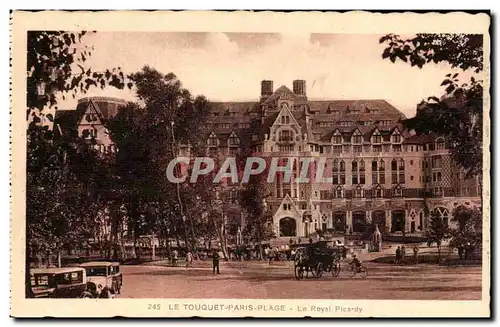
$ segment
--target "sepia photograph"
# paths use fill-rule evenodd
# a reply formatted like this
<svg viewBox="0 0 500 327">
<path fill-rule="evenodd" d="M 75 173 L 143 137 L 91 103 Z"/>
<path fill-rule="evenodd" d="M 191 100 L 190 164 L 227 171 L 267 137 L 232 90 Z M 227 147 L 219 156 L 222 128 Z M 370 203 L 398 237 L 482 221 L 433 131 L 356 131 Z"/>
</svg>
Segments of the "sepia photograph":
<svg viewBox="0 0 500 327">
<path fill-rule="evenodd" d="M 378 15 L 366 12 L 339 14 L 306 13 L 304 26 L 298 16 L 275 13 L 233 12 L 162 13 L 120 12 L 111 13 L 13 12 L 12 129 L 12 210 L 11 231 L 12 316 L 93 316 L 120 315 L 132 317 L 242 316 L 293 317 L 490 316 L 490 226 L 489 15 L 468 13 Z M 185 29 L 182 20 L 199 18 L 198 28 Z M 115 18 L 121 14 L 136 20 L 137 28 Z M 66 299 L 67 305 L 60 306 L 52 299 Z M 158 23 L 168 17 L 172 19 L 164 26 Z M 352 22 L 361 23 L 350 31 Z"/>
</svg>

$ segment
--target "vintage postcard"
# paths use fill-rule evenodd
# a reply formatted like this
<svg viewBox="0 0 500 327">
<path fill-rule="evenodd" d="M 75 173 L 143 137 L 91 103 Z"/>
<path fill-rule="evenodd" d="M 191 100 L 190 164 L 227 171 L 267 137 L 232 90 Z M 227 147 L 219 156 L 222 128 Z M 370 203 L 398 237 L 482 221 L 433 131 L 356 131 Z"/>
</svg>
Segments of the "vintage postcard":
<svg viewBox="0 0 500 327">
<path fill-rule="evenodd" d="M 467 13 L 273 12 L 115 12 L 14 11 L 11 18 L 11 190 L 11 315 L 15 317 L 418 317 L 490 317 L 490 53 L 490 13 Z"/>
</svg>

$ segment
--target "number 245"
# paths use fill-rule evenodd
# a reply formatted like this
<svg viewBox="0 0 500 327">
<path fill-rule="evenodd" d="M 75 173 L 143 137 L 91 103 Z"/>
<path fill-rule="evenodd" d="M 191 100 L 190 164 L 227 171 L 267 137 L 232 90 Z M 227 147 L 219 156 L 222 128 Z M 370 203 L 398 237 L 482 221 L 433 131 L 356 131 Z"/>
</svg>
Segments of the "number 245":
<svg viewBox="0 0 500 327">
<path fill-rule="evenodd" d="M 161 309 L 161 305 L 159 304 L 148 304 L 148 310 L 159 310 Z"/>
</svg>

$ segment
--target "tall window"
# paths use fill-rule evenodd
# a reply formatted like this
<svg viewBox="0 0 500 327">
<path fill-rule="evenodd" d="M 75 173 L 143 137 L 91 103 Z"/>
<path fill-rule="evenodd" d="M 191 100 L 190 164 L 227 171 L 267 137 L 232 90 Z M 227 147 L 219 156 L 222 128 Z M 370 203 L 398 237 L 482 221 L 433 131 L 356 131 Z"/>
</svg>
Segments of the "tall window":
<svg viewBox="0 0 500 327">
<path fill-rule="evenodd" d="M 442 160 L 441 156 L 433 156 L 432 159 L 432 168 L 436 169 L 437 168 L 442 168 Z"/>
<path fill-rule="evenodd" d="M 445 143 L 443 138 L 438 138 L 436 141 L 436 150 L 444 150 L 445 148 Z"/>
<path fill-rule="evenodd" d="M 385 164 L 383 160 L 378 161 L 373 159 L 372 164 L 372 184 L 385 184 Z"/>
<path fill-rule="evenodd" d="M 332 180 L 333 184 L 338 185 L 345 185 L 345 162 L 342 160 L 338 161 L 336 158 L 333 162 L 332 175 Z"/>
<path fill-rule="evenodd" d="M 322 221 L 321 230 L 324 232 L 326 232 L 327 228 L 328 219 L 327 215 L 323 214 L 322 217 Z"/>
<path fill-rule="evenodd" d="M 372 143 L 375 144 L 381 144 L 382 142 L 382 136 L 379 131 L 376 131 L 372 136 Z"/>
<path fill-rule="evenodd" d="M 279 132 L 279 141 L 293 141 L 293 138 L 292 131 L 288 130 L 283 130 Z"/>
<path fill-rule="evenodd" d="M 391 163 L 392 180 L 392 184 L 404 184 L 405 182 L 405 174 L 404 170 L 405 168 L 404 160 L 400 158 L 401 159 L 393 159 Z"/>
<path fill-rule="evenodd" d="M 338 134 L 339 135 L 333 135 L 333 139 L 332 137 L 333 144 L 342 144 L 342 135 Z"/>
<path fill-rule="evenodd" d="M 229 145 L 237 145 L 239 144 L 239 140 L 237 136 L 233 134 L 232 134 L 230 138 L 229 139 Z"/>
<path fill-rule="evenodd" d="M 365 183 L 365 164 L 363 160 L 359 160 L 359 161 L 354 160 L 352 163 L 352 183 L 353 185 L 360 184 L 364 185 Z"/>
<path fill-rule="evenodd" d="M 363 136 L 362 135 L 359 131 L 360 130 L 356 130 L 353 136 L 352 143 L 355 144 L 362 144 L 363 140 Z"/>
<path fill-rule="evenodd" d="M 401 143 L 402 137 L 401 139 L 401 135 L 397 129 L 396 129 L 393 134 L 392 137 L 392 143 Z"/>
<path fill-rule="evenodd" d="M 290 122 L 290 117 L 286 115 L 282 115 L 284 116 L 281 116 L 281 124 L 289 124 Z"/>
<path fill-rule="evenodd" d="M 208 140 L 208 145 L 211 146 L 217 146 L 218 141 L 216 137 L 215 136 L 211 136 Z"/>
<path fill-rule="evenodd" d="M 362 145 L 353 145 L 353 152 L 356 153 L 361 153 L 362 151 Z"/>
<path fill-rule="evenodd" d="M 342 146 L 340 145 L 334 145 L 332 148 L 332 152 L 337 154 L 342 153 Z"/>
</svg>

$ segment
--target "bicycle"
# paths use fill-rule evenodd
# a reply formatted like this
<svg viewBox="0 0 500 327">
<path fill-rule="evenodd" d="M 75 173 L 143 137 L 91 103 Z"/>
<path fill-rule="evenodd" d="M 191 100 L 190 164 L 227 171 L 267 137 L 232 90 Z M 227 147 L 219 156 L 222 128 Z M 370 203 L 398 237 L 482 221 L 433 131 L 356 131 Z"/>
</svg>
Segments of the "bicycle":
<svg viewBox="0 0 500 327">
<path fill-rule="evenodd" d="M 351 268 L 350 275 L 350 277 L 354 277 L 356 274 L 360 274 L 361 275 L 363 279 L 367 277 L 368 273 L 368 269 L 363 265 L 362 264 L 358 267 L 352 264 L 350 264 Z"/>
</svg>

